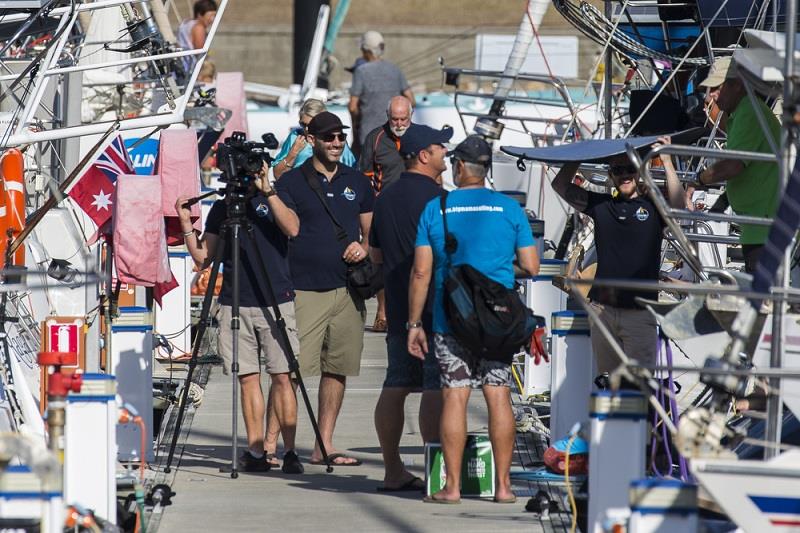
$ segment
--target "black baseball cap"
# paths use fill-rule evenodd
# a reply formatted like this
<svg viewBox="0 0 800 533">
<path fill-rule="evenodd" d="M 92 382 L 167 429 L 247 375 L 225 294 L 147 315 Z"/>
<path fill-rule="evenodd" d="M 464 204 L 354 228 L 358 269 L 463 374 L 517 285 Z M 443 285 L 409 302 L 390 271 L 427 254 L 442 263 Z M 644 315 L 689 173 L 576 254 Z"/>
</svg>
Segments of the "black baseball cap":
<svg viewBox="0 0 800 533">
<path fill-rule="evenodd" d="M 448 152 L 448 156 L 452 156 L 465 162 L 479 164 L 486 166 L 491 165 L 492 155 L 491 147 L 480 135 L 470 135 L 465 140 L 460 143 L 452 150 Z"/>
<path fill-rule="evenodd" d="M 440 130 L 434 129 L 428 126 L 412 123 L 411 125 L 401 137 L 399 152 L 404 159 L 408 159 L 417 154 L 422 150 L 434 144 L 439 144 L 443 145 L 451 140 L 454 130 L 450 127 L 446 127 Z"/>
<path fill-rule="evenodd" d="M 337 131 L 342 131 L 350 127 L 343 125 L 339 117 L 333 113 L 326 111 L 324 111 L 313 117 L 308 126 L 308 133 L 314 135 L 320 135 Z"/>
</svg>

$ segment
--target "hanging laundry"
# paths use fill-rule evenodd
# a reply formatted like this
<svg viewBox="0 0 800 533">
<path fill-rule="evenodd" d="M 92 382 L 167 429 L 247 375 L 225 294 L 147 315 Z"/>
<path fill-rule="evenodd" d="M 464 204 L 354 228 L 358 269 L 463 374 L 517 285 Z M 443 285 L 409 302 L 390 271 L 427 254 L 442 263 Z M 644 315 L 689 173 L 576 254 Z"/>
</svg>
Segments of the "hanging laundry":
<svg viewBox="0 0 800 533">
<path fill-rule="evenodd" d="M 216 105 L 221 108 L 232 110 L 232 115 L 226 124 L 225 128 L 220 138 L 220 142 L 230 135 L 235 131 L 242 131 L 248 134 L 248 129 L 246 111 L 246 101 L 244 87 L 244 80 L 242 72 L 219 72 L 217 78 Z"/>
<path fill-rule="evenodd" d="M 113 230 L 114 258 L 117 277 L 121 282 L 148 287 L 154 287 L 157 302 L 161 305 L 161 296 L 178 285 L 170 269 L 166 243 L 164 218 L 161 207 L 161 183 L 160 176 L 146 176 L 131 174 L 123 174 L 118 177 L 113 202 L 114 207 Z"/>
<path fill-rule="evenodd" d="M 188 198 L 197 196 L 200 192 L 200 180 L 197 135 L 195 129 L 172 129 L 163 131 L 160 136 L 158 156 L 155 169 L 161 180 L 161 211 L 165 217 L 167 245 L 174 246 L 183 244 L 183 237 L 179 219 L 174 207 L 176 199 L 181 197 Z M 195 229 L 202 232 L 200 204 L 194 204 L 191 208 L 191 217 Z"/>
</svg>

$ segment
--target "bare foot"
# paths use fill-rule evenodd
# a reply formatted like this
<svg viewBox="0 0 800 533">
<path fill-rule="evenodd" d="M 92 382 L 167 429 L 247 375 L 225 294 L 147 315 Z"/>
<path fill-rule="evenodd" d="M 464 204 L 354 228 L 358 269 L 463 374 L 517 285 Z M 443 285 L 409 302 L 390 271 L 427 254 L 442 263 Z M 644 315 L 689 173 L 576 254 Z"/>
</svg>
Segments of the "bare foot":
<svg viewBox="0 0 800 533">
<path fill-rule="evenodd" d="M 460 502 L 460 491 L 453 490 L 449 490 L 446 488 L 424 498 L 424 501 L 431 503 L 456 503 Z"/>
</svg>

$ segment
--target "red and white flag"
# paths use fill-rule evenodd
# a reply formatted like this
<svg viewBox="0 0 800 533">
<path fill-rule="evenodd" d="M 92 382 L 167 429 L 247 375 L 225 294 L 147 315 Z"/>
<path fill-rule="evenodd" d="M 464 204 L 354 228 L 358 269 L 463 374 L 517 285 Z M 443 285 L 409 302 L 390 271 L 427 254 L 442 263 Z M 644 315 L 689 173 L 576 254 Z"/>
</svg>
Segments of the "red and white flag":
<svg viewBox="0 0 800 533">
<path fill-rule="evenodd" d="M 113 195 L 117 176 L 121 174 L 134 174 L 133 164 L 124 145 L 122 138 L 118 136 L 110 141 L 98 157 L 77 180 L 67 194 L 93 221 L 100 228 L 111 219 Z"/>
</svg>

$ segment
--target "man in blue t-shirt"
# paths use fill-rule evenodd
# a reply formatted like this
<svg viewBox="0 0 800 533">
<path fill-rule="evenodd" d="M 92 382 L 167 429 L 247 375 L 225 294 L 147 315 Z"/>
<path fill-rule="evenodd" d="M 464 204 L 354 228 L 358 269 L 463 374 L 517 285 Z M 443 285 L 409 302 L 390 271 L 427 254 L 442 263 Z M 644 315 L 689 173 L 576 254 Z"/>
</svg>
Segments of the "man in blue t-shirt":
<svg viewBox="0 0 800 533">
<path fill-rule="evenodd" d="M 290 376 L 288 352 L 290 347 L 285 345 L 272 308 L 276 303 L 286 323 L 287 334 L 292 352 L 297 353 L 299 348 L 295 325 L 294 292 L 289 274 L 287 237 L 296 236 L 300 228 L 297 217 L 282 203 L 266 179 L 268 169 L 265 164 L 263 170 L 254 181 L 255 189 L 246 204 L 246 217 L 252 226 L 256 247 L 242 231 L 240 239 L 238 362 L 238 377 L 241 390 L 242 413 L 248 440 L 248 448 L 241 456 L 239 464 L 243 471 L 268 471 L 272 465 L 265 456 L 265 405 L 260 379 L 259 354 L 263 353 L 265 367 L 271 378 L 270 402 L 274 416 L 272 423 L 280 428 L 285 447 L 283 473 L 303 473 L 303 467 L 294 449 L 297 418 L 297 402 Z M 214 203 L 207 217 L 205 231 L 201 238 L 192 227 L 190 209 L 183 207 L 187 199 L 179 198 L 175 207 L 179 216 L 187 249 L 199 268 L 207 268 L 213 260 L 227 216 L 226 202 L 220 199 Z M 233 345 L 232 310 L 233 297 L 232 252 L 230 234 L 226 234 L 226 249 L 223 256 L 224 277 L 219 297 L 220 353 L 224 361 L 224 372 L 232 366 Z M 260 254 L 267 269 L 275 296 L 273 300 L 255 254 Z"/>
<path fill-rule="evenodd" d="M 486 188 L 485 179 L 491 164 L 491 148 L 481 137 L 474 135 L 464 140 L 451 154 L 454 182 L 459 188 L 446 196 L 448 231 L 457 239 L 458 247 L 449 259 L 445 251 L 443 220 L 439 198 L 430 201 L 422 213 L 419 221 L 409 295 L 408 334 L 408 351 L 416 357 L 423 359 L 429 348 L 422 322 L 422 314 L 434 266 L 435 293 L 433 311 L 433 350 L 440 367 L 443 401 L 440 430 L 447 477 L 445 488 L 423 500 L 430 503 L 456 503 L 460 501 L 460 479 L 463 451 L 466 440 L 466 408 L 472 387 L 481 387 L 489 409 L 490 432 L 496 468 L 495 502 L 510 503 L 515 501 L 510 482 L 510 469 L 515 433 L 515 424 L 510 401 L 511 368 L 509 364 L 477 358 L 452 335 L 445 316 L 443 283 L 449 266 L 468 264 L 493 280 L 509 288 L 513 287 L 515 274 L 533 276 L 538 274 L 539 260 L 528 220 L 520 206 L 510 198 Z"/>
</svg>

